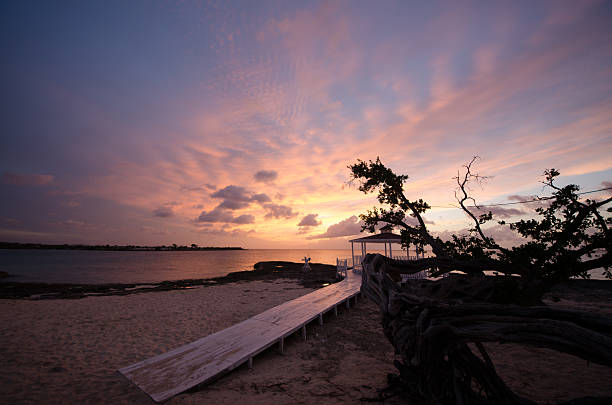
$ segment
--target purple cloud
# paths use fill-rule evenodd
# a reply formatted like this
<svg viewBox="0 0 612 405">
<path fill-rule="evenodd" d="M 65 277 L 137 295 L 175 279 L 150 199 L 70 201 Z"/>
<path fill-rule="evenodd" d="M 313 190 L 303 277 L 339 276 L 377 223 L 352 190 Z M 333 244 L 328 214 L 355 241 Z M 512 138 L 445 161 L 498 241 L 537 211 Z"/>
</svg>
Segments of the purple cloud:
<svg viewBox="0 0 612 405">
<path fill-rule="evenodd" d="M 153 210 L 153 215 L 157 217 L 166 218 L 174 216 L 174 214 L 173 210 L 171 206 L 163 206 Z"/>
<path fill-rule="evenodd" d="M 225 209 L 234 210 L 236 210 L 248 207 L 250 205 L 250 201 L 245 202 L 237 200 L 226 199 L 218 206 Z"/>
<path fill-rule="evenodd" d="M 263 207 L 267 210 L 266 218 L 283 218 L 287 219 L 292 218 L 298 215 L 298 212 L 293 212 L 292 208 L 288 206 L 275 204 L 267 204 Z"/>
<path fill-rule="evenodd" d="M 1 179 L 2 183 L 14 185 L 25 186 L 38 186 L 47 185 L 53 182 L 55 176 L 44 174 L 24 174 L 12 173 L 6 172 L 8 173 L 4 173 Z"/>
<path fill-rule="evenodd" d="M 211 197 L 215 198 L 232 199 L 244 201 L 249 201 L 250 198 L 246 189 L 241 186 L 229 185 L 224 188 L 217 191 L 211 194 Z"/>
<path fill-rule="evenodd" d="M 220 223 L 248 224 L 256 222 L 253 215 L 246 214 L 235 217 L 229 212 L 219 206 L 209 212 L 203 211 L 197 219 L 197 222 L 212 223 Z"/>
<path fill-rule="evenodd" d="M 309 214 L 305 216 L 304 216 L 300 222 L 298 223 L 298 227 L 306 228 L 313 227 L 320 225 L 321 223 L 322 222 L 317 219 L 318 214 Z"/>
<path fill-rule="evenodd" d="M 231 210 L 236 210 L 248 207 L 253 201 L 261 204 L 272 201 L 265 193 L 253 194 L 245 188 L 241 186 L 230 185 L 211 194 L 211 198 L 223 199 L 222 203 L 218 207 Z"/>
<path fill-rule="evenodd" d="M 268 202 L 272 201 L 271 200 L 267 195 L 263 193 L 258 193 L 260 194 L 254 194 L 251 198 L 251 200 L 257 202 L 261 204 Z"/>
<path fill-rule="evenodd" d="M 360 233 L 363 222 L 359 220 L 357 216 L 354 215 L 350 217 L 343 220 L 338 223 L 329 226 L 325 232 L 321 234 L 312 236 L 307 239 L 314 239 L 335 238 L 356 235 Z"/>
<path fill-rule="evenodd" d="M 182 191 L 207 191 L 204 189 L 208 189 L 210 191 L 214 191 L 218 188 L 214 185 L 210 184 L 204 184 L 201 186 L 181 186 L 179 190 Z"/>
<path fill-rule="evenodd" d="M 409 216 L 408 216 L 404 218 L 404 221 L 407 225 L 412 226 L 418 226 L 419 224 L 418 220 L 416 218 Z M 435 222 L 427 219 L 428 218 L 423 217 L 423 222 L 428 225 L 435 225 Z"/>
<path fill-rule="evenodd" d="M 505 208 L 497 206 L 492 206 L 490 207 L 486 206 L 482 206 L 478 209 L 474 208 L 470 208 L 470 212 L 477 216 L 488 213 L 490 211 L 495 217 L 500 218 L 508 218 L 521 215 L 525 215 L 527 213 L 521 209 L 515 208 Z"/>
<path fill-rule="evenodd" d="M 271 170 L 262 170 L 255 173 L 254 176 L 255 181 L 259 182 L 268 183 L 272 182 L 277 179 L 278 175 L 277 171 Z"/>
<path fill-rule="evenodd" d="M 248 214 L 244 214 L 239 216 L 232 219 L 231 223 L 240 224 L 250 224 L 255 222 L 255 217 L 252 215 Z"/>
<path fill-rule="evenodd" d="M 226 187 L 215 192 L 211 194 L 212 199 L 213 198 L 223 199 L 223 201 L 220 205 L 220 207 L 231 210 L 235 210 L 247 207 L 251 202 L 251 197 L 245 187 L 230 185 Z"/>
<path fill-rule="evenodd" d="M 513 246 L 517 246 L 531 239 L 521 237 L 518 233 L 511 230 L 508 226 L 495 225 L 484 229 L 483 230 L 486 236 L 491 237 L 500 245 L 508 248 Z M 432 232 L 433 236 L 439 237 L 443 240 L 447 241 L 452 239 L 452 235 L 462 236 L 466 236 L 470 234 L 469 230 L 466 228 L 452 231 Z"/>
</svg>

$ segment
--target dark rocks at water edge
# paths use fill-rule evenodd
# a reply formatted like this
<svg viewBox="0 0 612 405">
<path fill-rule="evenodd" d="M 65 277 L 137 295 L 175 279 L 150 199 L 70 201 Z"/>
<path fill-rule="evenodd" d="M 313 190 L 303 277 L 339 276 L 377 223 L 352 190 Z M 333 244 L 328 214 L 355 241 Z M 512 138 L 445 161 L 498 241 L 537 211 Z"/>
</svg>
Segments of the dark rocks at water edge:
<svg viewBox="0 0 612 405">
<path fill-rule="evenodd" d="M 217 281 L 221 279 L 231 282 L 245 280 L 274 280 L 280 278 L 284 278 L 297 280 L 303 286 L 309 288 L 319 288 L 326 284 L 336 282 L 336 266 L 316 263 L 310 265 L 311 270 L 307 271 L 303 270 L 304 263 L 299 263 L 280 261 L 268 261 L 264 262 L 259 262 L 254 265 L 254 270 L 235 272 L 223 277 L 211 279 Z"/>
<path fill-rule="evenodd" d="M 336 267 L 332 265 L 320 264 L 310 264 L 311 271 L 303 272 L 303 264 L 290 262 L 276 261 L 255 263 L 254 270 L 242 271 L 231 273 L 225 276 L 207 279 L 193 279 L 170 281 L 155 283 L 109 284 L 66 284 L 6 282 L 0 282 L 0 299 L 76 299 L 91 296 L 125 295 L 137 293 L 176 290 L 246 281 L 267 281 L 271 282 L 278 279 L 287 279 L 294 280 L 304 287 L 309 288 L 319 288 L 334 282 L 339 281 L 336 277 Z"/>
</svg>

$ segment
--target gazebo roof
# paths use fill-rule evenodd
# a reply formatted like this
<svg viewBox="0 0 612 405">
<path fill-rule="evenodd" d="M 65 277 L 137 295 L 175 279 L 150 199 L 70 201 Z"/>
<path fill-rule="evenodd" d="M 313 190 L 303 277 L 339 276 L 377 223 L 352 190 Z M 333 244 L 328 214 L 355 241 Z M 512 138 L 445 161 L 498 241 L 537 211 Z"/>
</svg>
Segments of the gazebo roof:
<svg viewBox="0 0 612 405">
<path fill-rule="evenodd" d="M 368 236 L 355 239 L 349 240 L 349 242 L 357 242 L 378 243 L 401 243 L 402 237 L 399 235 L 388 232 L 384 232 L 382 233 L 376 234 Z"/>
</svg>

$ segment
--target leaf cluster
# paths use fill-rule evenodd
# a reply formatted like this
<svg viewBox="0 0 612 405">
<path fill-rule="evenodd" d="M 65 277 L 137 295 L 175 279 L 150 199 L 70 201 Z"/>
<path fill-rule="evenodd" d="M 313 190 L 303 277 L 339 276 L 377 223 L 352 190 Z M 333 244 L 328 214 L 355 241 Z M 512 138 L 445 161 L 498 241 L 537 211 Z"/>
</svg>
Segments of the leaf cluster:
<svg viewBox="0 0 612 405">
<path fill-rule="evenodd" d="M 382 222 L 399 228 L 402 236 L 402 243 L 404 247 L 414 245 L 422 251 L 424 245 L 431 245 L 436 250 L 439 244 L 428 232 L 423 219 L 421 215 L 432 207 L 422 199 L 410 200 L 406 197 L 403 191 L 404 182 L 410 178 L 406 175 L 398 175 L 384 165 L 377 156 L 376 162 L 371 160 L 367 162 L 359 160 L 356 164 L 350 165 L 352 181 L 359 181 L 359 191 L 366 193 L 378 191 L 377 198 L 380 204 L 386 204 L 389 208 L 374 208 L 359 216 L 364 223 L 362 229 L 371 232 L 375 232 L 376 226 Z M 417 226 L 409 225 L 405 219 L 409 216 L 417 220 Z"/>
<path fill-rule="evenodd" d="M 544 171 L 546 186 L 555 190 L 552 197 L 546 199 L 550 204 L 535 209 L 538 218 L 525 219 L 509 224 L 510 228 L 530 241 L 513 248 L 507 255 L 507 260 L 538 272 L 537 277 L 557 281 L 575 276 L 589 278 L 588 271 L 601 267 L 608 278 L 612 278 L 610 272 L 612 239 L 609 227 L 612 223 L 612 217 L 604 218 L 599 209 L 610 202 L 612 198 L 599 201 L 588 199 L 580 202 L 579 193 L 579 186 L 572 184 L 559 188 L 554 182 L 560 174 L 555 168 Z M 608 214 L 612 209 L 607 208 Z"/>
</svg>

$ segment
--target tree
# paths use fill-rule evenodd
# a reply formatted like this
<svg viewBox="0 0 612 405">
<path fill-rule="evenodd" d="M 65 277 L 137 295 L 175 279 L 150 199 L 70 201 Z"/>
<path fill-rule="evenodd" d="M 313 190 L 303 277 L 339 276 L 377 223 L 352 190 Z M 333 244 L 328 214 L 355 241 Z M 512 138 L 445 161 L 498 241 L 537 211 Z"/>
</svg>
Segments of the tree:
<svg viewBox="0 0 612 405">
<path fill-rule="evenodd" d="M 368 162 L 360 161 L 350 166 L 352 179 L 359 182 L 359 189 L 365 193 L 378 192 L 377 199 L 384 207 L 376 207 L 360 216 L 364 223 L 363 229 L 373 232 L 380 222 L 400 227 L 403 246 L 416 245 L 421 252 L 424 246 L 430 246 L 434 256 L 411 261 L 398 261 L 378 255 L 366 255 L 361 292 L 380 306 L 385 334 L 403 358 L 395 364 L 401 373 L 397 380 L 410 395 L 435 403 L 489 403 L 522 404 L 530 402 L 515 395 L 499 378 L 482 342 L 512 342 L 556 349 L 601 364 L 612 366 L 612 321 L 605 317 L 547 307 L 541 303 L 542 293 L 554 285 L 575 276 L 589 277 L 587 271 L 601 267 L 610 279 L 611 218 L 601 211 L 612 199 L 580 201 L 577 185 L 558 187 L 555 182 L 560 173 L 554 169 L 546 170 L 544 184 L 553 190 L 553 196 L 537 199 L 549 204 L 535 209 L 535 217 L 508 224 L 499 222 L 526 239 L 525 243 L 512 247 L 502 247 L 484 231 L 483 225 L 494 219 L 491 211 L 477 216 L 472 207 L 479 207 L 469 193 L 470 182 L 481 182 L 486 178 L 472 172 L 476 156 L 457 173 L 457 202 L 473 224 L 469 236 L 452 236 L 451 241 L 444 241 L 430 233 L 422 216 L 431 206 L 421 199 L 411 200 L 404 195 L 403 186 L 409 176 L 396 174 L 377 160 Z M 446 275 L 453 270 L 461 270 L 466 275 L 441 278 L 437 281 L 415 281 L 402 288 L 397 283 L 402 273 L 414 273 L 428 268 L 434 276 Z M 494 270 L 505 276 L 484 277 L 485 270 Z M 417 225 L 409 225 L 407 217 L 415 218 Z"/>
<path fill-rule="evenodd" d="M 539 198 L 539 201 L 550 201 L 549 206 L 537 208 L 535 212 L 541 219 L 522 220 L 509 224 L 498 222 L 525 238 L 525 243 L 511 248 L 505 248 L 497 244 L 493 238 L 485 234 L 482 226 L 493 219 L 492 211 L 477 216 L 466 203 L 472 201 L 474 208 L 480 208 L 473 197 L 469 196 L 468 187 L 470 182 L 481 182 L 485 177 L 473 173 L 472 168 L 478 157 L 474 157 L 455 178 L 458 188 L 455 194 L 460 207 L 474 224 L 469 236 L 454 236 L 450 242 L 430 235 L 422 215 L 432 207 L 422 199 L 408 200 L 403 191 L 404 182 L 408 179 L 408 175 L 397 175 L 383 165 L 379 160 L 366 162 L 362 161 L 350 166 L 352 179 L 360 182 L 359 189 L 365 193 L 378 192 L 378 201 L 389 208 L 375 208 L 360 216 L 364 223 L 363 230 L 374 232 L 376 226 L 381 222 L 399 227 L 404 247 L 415 245 L 419 251 L 428 244 L 435 257 L 412 263 L 416 273 L 424 268 L 436 269 L 434 275 L 441 275 L 456 269 L 471 274 L 492 270 L 507 274 L 517 274 L 529 282 L 542 281 L 546 288 L 574 276 L 588 277 L 588 271 L 602 267 L 606 276 L 610 278 L 612 235 L 608 226 L 612 224 L 612 218 L 601 213 L 600 209 L 612 201 L 612 197 L 599 201 L 590 200 L 580 201 L 578 193 L 579 187 L 573 184 L 560 188 L 554 182 L 560 173 L 555 169 L 546 170 L 544 185 L 554 190 L 553 197 Z M 408 225 L 407 216 L 417 219 L 417 225 Z"/>
</svg>

